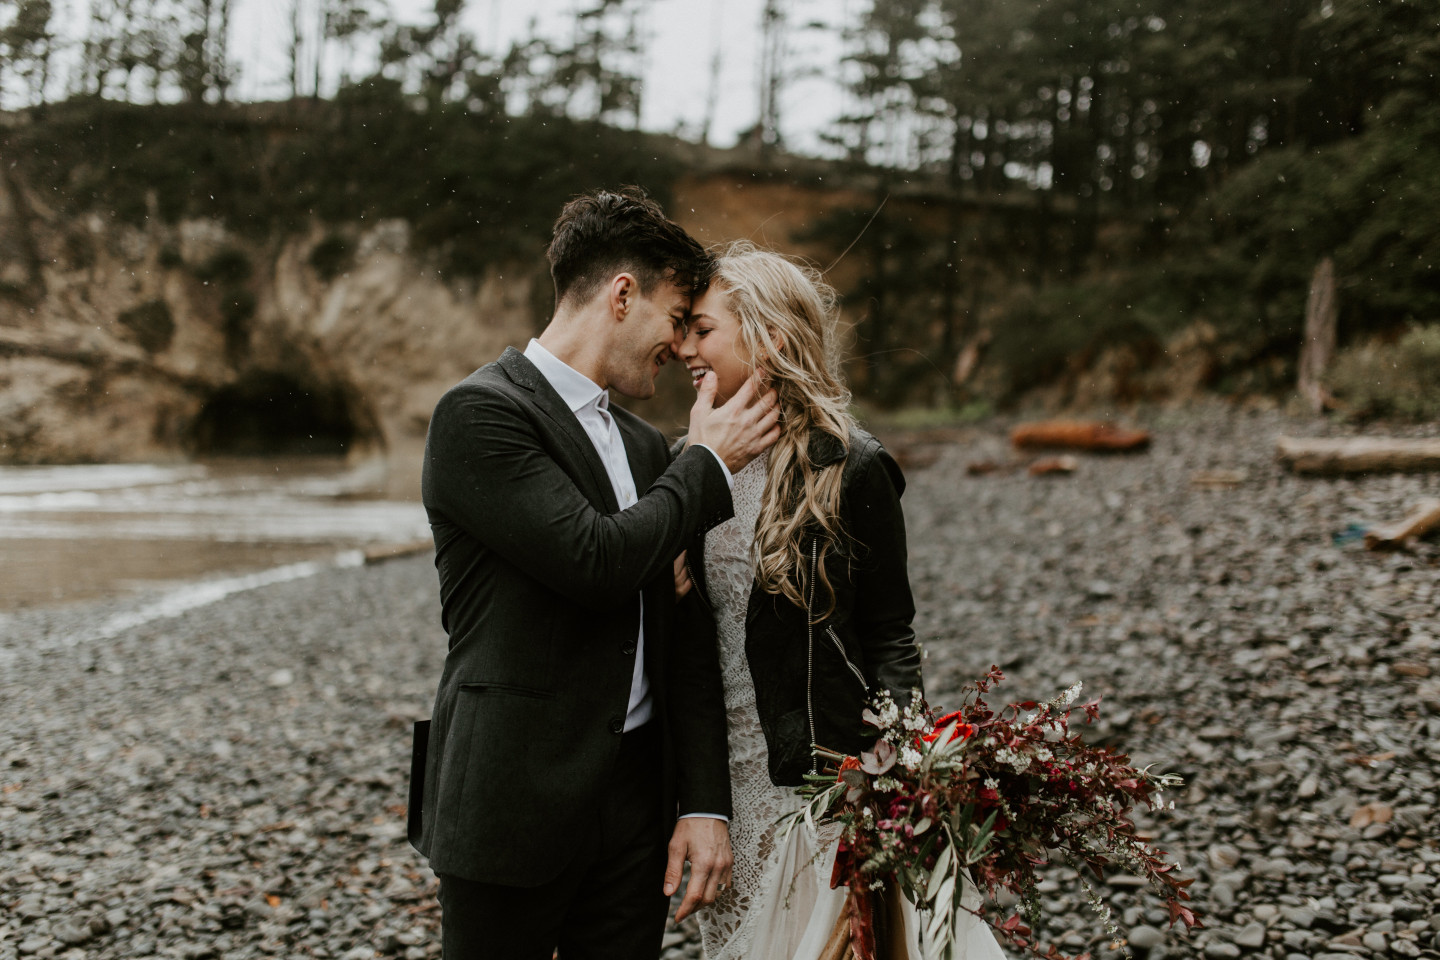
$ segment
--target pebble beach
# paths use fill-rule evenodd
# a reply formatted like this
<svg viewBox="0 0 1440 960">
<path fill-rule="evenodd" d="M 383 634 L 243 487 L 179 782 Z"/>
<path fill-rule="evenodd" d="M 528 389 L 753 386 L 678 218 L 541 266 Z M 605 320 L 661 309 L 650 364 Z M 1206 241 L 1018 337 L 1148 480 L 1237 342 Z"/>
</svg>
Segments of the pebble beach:
<svg viewBox="0 0 1440 960">
<path fill-rule="evenodd" d="M 1079 455 L 1073 474 L 1031 477 L 1014 459 L 1002 420 L 903 438 L 911 571 L 931 702 L 944 707 L 994 663 L 1007 673 L 997 699 L 1046 699 L 1078 680 L 1103 704 L 1086 736 L 1186 778 L 1173 810 L 1144 816 L 1142 826 L 1196 881 L 1191 890 L 1206 927 L 1187 936 L 1167 928 L 1163 908 L 1120 873 L 1103 888 L 1138 958 L 1440 958 L 1440 545 L 1433 537 L 1404 551 L 1368 552 L 1355 532 L 1403 516 L 1419 498 L 1440 496 L 1440 474 L 1298 478 L 1275 464 L 1275 436 L 1379 432 L 1216 404 L 1184 412 L 1153 410 L 1135 418 L 1155 436 L 1149 452 L 1121 456 Z M 426 716 L 445 650 L 432 556 L 423 554 L 369 564 L 331 563 L 184 606 L 133 595 L 0 615 L 0 958 L 428 958 L 440 955 L 433 875 L 404 840 L 411 721 Z M 1118 957 L 1075 884 L 1057 867 L 1041 889 L 1048 921 L 1041 935 L 1068 952 Z M 700 957 L 698 934 L 690 922 L 666 932 L 666 958 Z M 1436 424 L 1388 431 L 1436 436 Z M 966 468 L 985 461 L 1000 469 L 974 476 Z"/>
</svg>

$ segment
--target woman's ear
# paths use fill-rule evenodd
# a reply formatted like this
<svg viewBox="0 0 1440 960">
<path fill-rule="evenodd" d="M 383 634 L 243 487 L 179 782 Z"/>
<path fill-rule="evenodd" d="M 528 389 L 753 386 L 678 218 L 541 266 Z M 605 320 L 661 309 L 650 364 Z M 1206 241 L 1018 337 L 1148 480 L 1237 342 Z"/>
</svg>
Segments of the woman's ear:
<svg viewBox="0 0 1440 960">
<path fill-rule="evenodd" d="M 777 353 L 784 354 L 786 347 L 786 341 L 783 332 L 773 327 L 767 327 L 767 331 Z"/>
</svg>

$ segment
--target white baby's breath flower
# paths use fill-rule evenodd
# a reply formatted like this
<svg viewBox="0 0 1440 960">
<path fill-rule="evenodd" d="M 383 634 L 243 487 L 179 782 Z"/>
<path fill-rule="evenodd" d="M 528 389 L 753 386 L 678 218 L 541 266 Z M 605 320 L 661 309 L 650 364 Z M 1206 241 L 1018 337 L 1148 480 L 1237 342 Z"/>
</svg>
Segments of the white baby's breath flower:
<svg viewBox="0 0 1440 960">
<path fill-rule="evenodd" d="M 1026 757 L 1007 747 L 1002 747 L 995 752 L 995 759 L 1012 767 L 1016 773 L 1024 773 L 1028 768 L 1031 762 L 1030 758 Z"/>
<path fill-rule="evenodd" d="M 919 765 L 921 761 L 921 756 L 919 752 L 912 747 L 906 746 L 901 748 L 899 759 L 902 765 L 908 770 L 915 770 Z"/>
</svg>

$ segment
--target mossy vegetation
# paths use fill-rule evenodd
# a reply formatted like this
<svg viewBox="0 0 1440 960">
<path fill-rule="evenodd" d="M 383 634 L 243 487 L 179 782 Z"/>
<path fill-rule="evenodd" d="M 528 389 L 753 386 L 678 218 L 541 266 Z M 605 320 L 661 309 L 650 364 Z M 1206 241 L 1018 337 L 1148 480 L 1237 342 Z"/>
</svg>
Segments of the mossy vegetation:
<svg viewBox="0 0 1440 960">
<path fill-rule="evenodd" d="M 163 221 L 210 217 L 257 241 L 300 230 L 313 221 L 339 226 L 399 217 L 410 222 L 418 252 L 434 257 L 443 272 L 474 277 L 491 264 L 539 254 L 556 212 L 573 194 L 592 187 L 640 183 L 665 202 L 683 166 L 664 138 L 566 117 L 485 115 L 448 103 L 421 110 L 393 84 L 377 81 L 344 90 L 336 100 L 272 105 L 134 105 L 93 99 L 53 105 L 40 121 L 3 132 L 0 143 L 28 181 L 73 214 L 92 211 L 136 226 L 146 222 L 151 194 Z M 223 252 L 195 270 L 202 279 L 227 280 L 240 268 L 236 252 Z M 334 245 L 321 252 L 317 269 L 339 269 L 345 257 Z M 85 261 L 84 238 L 77 234 L 71 259 Z"/>
<path fill-rule="evenodd" d="M 1377 337 L 1354 345 L 1337 355 L 1329 377 L 1330 386 L 1349 414 L 1356 417 L 1391 416 L 1414 419 L 1440 419 L 1440 324 L 1412 327 L 1397 339 L 1389 340 Z"/>
</svg>

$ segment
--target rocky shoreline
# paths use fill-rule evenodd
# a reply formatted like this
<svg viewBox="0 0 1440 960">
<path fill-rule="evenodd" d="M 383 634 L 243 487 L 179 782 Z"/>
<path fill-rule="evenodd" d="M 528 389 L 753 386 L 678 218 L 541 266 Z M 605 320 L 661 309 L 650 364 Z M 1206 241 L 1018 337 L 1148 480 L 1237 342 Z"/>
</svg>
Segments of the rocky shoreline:
<svg viewBox="0 0 1440 960">
<path fill-rule="evenodd" d="M 1106 885 L 1136 955 L 1151 958 L 1268 956 L 1281 960 L 1440 956 L 1440 863 L 1436 778 L 1440 773 L 1440 551 L 1433 540 L 1410 553 L 1368 554 L 1349 532 L 1402 515 L 1418 495 L 1440 496 L 1440 476 L 1296 479 L 1273 465 L 1274 435 L 1344 429 L 1219 406 L 1197 412 L 1142 415 L 1157 437 L 1149 454 L 1082 458 L 1073 476 L 966 475 L 966 464 L 1009 457 L 1000 421 L 940 436 L 915 458 L 905 499 L 914 583 L 932 700 L 945 704 L 993 662 L 1007 670 L 1004 698 L 1046 697 L 1077 679 L 1103 698 L 1101 724 L 1089 734 L 1187 778 L 1175 811 L 1148 819 L 1146 829 L 1198 879 L 1192 890 L 1207 927 L 1188 938 L 1166 929 L 1163 913 L 1122 875 Z M 432 875 L 403 839 L 410 720 L 426 714 L 444 649 L 431 559 L 422 555 L 275 584 L 95 641 L 93 628 L 137 602 L 111 600 L 0 617 L 0 957 L 399 957 L 416 960 L 439 955 Z M 1051 936 L 1067 951 L 1111 955 L 1098 924 L 1060 871 L 1044 887 Z M 699 956 L 693 927 L 668 932 L 666 956 Z M 1244 476 L 1235 486 L 1196 486 L 1194 473 L 1223 470 Z"/>
</svg>

